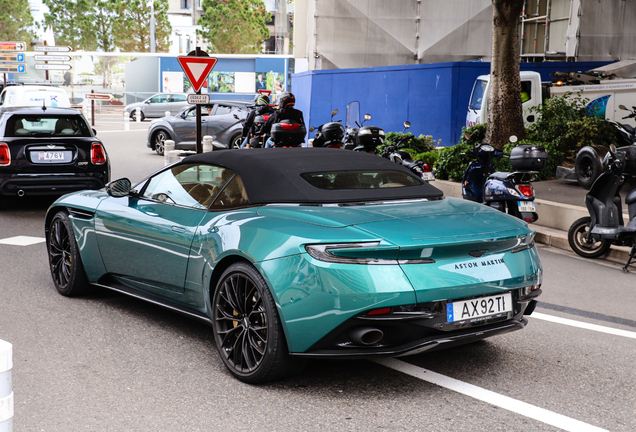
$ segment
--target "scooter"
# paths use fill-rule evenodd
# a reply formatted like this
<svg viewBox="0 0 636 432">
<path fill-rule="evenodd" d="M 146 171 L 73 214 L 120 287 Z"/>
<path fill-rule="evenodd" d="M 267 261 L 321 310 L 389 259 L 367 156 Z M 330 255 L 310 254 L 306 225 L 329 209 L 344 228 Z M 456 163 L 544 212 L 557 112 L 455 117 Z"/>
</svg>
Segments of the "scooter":
<svg viewBox="0 0 636 432">
<path fill-rule="evenodd" d="M 360 114 L 359 105 L 359 101 L 351 101 L 347 107 L 345 128 L 345 134 L 343 142 L 345 149 L 362 152 L 374 153 L 377 146 L 383 144 L 385 136 L 384 130 L 378 127 L 372 126 L 364 126 L 364 122 L 371 120 L 371 114 L 364 114 L 364 121 L 360 122 L 359 118 Z"/>
<path fill-rule="evenodd" d="M 312 132 L 317 129 L 314 138 L 309 140 L 309 146 L 316 147 L 341 148 L 343 147 L 343 141 L 345 129 L 341 123 L 341 120 L 334 121 L 333 118 L 338 112 L 337 108 L 331 112 L 331 119 L 329 123 L 326 123 L 316 128 L 312 126 L 308 131 Z"/>
<path fill-rule="evenodd" d="M 585 203 L 590 216 L 578 219 L 570 227 L 568 233 L 568 242 L 573 251 L 582 257 L 595 258 L 605 254 L 611 245 L 631 247 L 629 258 L 622 270 L 629 273 L 628 267 L 636 253 L 636 189 L 632 190 L 626 197 L 625 202 L 628 208 L 629 220 L 625 226 L 624 224 L 620 191 L 625 181 L 627 174 L 624 170 L 634 171 L 636 159 L 636 146 L 626 147 L 618 150 L 612 144 L 603 162 L 607 168 L 595 181 L 586 196 Z"/>
<path fill-rule="evenodd" d="M 431 168 L 428 163 L 418 160 L 413 160 L 410 153 L 403 150 L 399 150 L 402 146 L 402 142 L 406 139 L 403 135 L 395 145 L 385 147 L 382 152 L 381 156 L 401 165 L 406 167 L 425 181 L 433 181 L 435 178 Z M 405 121 L 403 133 L 411 126 L 409 121 Z"/>
<path fill-rule="evenodd" d="M 264 135 L 262 132 L 265 124 L 269 118 L 271 114 L 263 114 L 255 117 L 252 129 L 253 132 L 250 135 L 246 148 L 259 148 L 264 147 L 265 143 Z"/>
<path fill-rule="evenodd" d="M 531 181 L 540 169 L 544 168 L 547 161 L 547 153 L 543 147 L 524 145 L 515 147 L 509 155 L 487 143 L 477 144 L 466 154 L 474 158 L 469 164 L 464 174 L 462 182 L 462 198 L 484 204 L 530 223 L 538 221 L 534 200 L 535 200 L 534 190 Z M 495 172 L 493 158 L 509 157 L 515 172 Z M 516 142 L 517 138 L 513 136 L 510 142 Z"/>
</svg>

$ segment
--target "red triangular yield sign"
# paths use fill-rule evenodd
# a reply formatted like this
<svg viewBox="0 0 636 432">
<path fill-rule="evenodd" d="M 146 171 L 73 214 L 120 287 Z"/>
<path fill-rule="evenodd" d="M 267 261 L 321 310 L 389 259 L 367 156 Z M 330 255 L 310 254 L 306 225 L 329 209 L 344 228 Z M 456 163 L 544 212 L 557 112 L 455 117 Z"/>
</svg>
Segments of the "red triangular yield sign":
<svg viewBox="0 0 636 432">
<path fill-rule="evenodd" d="M 258 92 L 260 94 L 264 94 L 268 96 L 269 98 L 272 92 L 271 90 L 261 89 L 259 89 Z"/>
<path fill-rule="evenodd" d="M 178 60 L 187 77 L 190 81 L 195 92 L 199 91 L 211 71 L 217 62 L 217 58 L 209 57 L 179 56 Z"/>
</svg>

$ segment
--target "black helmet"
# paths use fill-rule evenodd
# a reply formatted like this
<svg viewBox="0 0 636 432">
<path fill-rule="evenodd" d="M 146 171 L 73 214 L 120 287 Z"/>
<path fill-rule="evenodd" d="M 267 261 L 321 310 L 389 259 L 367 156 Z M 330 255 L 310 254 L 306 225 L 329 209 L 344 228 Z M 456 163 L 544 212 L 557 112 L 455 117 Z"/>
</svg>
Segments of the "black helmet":
<svg viewBox="0 0 636 432">
<path fill-rule="evenodd" d="M 256 103 L 257 106 L 269 106 L 270 104 L 270 98 L 266 94 L 262 94 L 257 98 Z"/>
<path fill-rule="evenodd" d="M 287 92 L 282 94 L 279 100 L 279 107 L 282 108 L 295 105 L 295 97 L 291 92 Z"/>
</svg>

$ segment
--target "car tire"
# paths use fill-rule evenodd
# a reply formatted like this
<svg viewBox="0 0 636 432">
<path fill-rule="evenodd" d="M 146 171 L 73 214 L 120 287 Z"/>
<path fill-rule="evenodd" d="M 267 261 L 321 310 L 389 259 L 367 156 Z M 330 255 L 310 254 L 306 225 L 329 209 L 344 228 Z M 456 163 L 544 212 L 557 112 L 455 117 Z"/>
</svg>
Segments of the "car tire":
<svg viewBox="0 0 636 432">
<path fill-rule="evenodd" d="M 136 121 L 136 109 L 131 111 L 130 116 L 131 120 Z M 140 115 L 141 121 L 145 120 L 145 116 L 143 112 L 144 111 L 140 111 Z"/>
<path fill-rule="evenodd" d="M 56 214 L 53 218 L 48 231 L 47 239 L 47 248 L 51 273 L 56 288 L 60 294 L 70 297 L 84 294 L 89 290 L 90 285 L 84 269 L 70 219 L 66 212 L 62 211 Z"/>
<path fill-rule="evenodd" d="M 239 135 L 236 135 L 231 139 L 229 148 L 232 149 L 239 149 L 241 148 L 242 140 L 242 135 L 238 134 Z"/>
<path fill-rule="evenodd" d="M 154 149 L 158 155 L 164 155 L 165 149 L 165 141 L 170 138 L 167 132 L 163 130 L 159 130 L 153 134 L 153 138 L 152 141 Z"/>
<path fill-rule="evenodd" d="M 596 179 L 603 171 L 603 163 L 602 161 L 607 149 L 601 146 L 586 146 L 579 151 L 576 157 L 575 164 L 575 174 L 578 184 L 585 189 L 590 189 L 590 188 Z"/>
<path fill-rule="evenodd" d="M 225 365 L 233 376 L 243 382 L 253 384 L 284 378 L 294 369 L 294 361 L 290 358 L 281 322 L 277 312 L 276 305 L 267 285 L 260 273 L 251 265 L 245 262 L 239 262 L 233 264 L 224 271 L 213 293 L 212 308 L 212 318 L 216 347 Z"/>
<path fill-rule="evenodd" d="M 589 225 L 591 221 L 591 217 L 583 217 L 574 222 L 569 229 L 568 234 L 568 242 L 573 251 L 580 256 L 587 258 L 596 258 L 605 254 L 610 247 L 609 243 L 594 240 L 588 241 L 587 239 L 587 235 L 589 231 Z"/>
</svg>

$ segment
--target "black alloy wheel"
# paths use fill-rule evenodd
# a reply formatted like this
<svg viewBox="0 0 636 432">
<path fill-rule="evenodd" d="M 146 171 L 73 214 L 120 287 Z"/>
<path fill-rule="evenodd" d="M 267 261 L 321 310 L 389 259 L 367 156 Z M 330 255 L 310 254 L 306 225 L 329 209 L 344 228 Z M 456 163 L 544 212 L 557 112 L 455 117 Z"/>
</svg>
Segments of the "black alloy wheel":
<svg viewBox="0 0 636 432">
<path fill-rule="evenodd" d="M 131 120 L 136 121 L 136 109 L 134 109 L 133 111 L 132 109 L 130 116 Z M 145 116 L 143 112 L 143 111 L 140 111 L 140 118 L 142 122 L 145 118 Z"/>
<path fill-rule="evenodd" d="M 89 287 L 89 283 L 82 264 L 77 243 L 74 236 L 72 226 L 67 213 L 63 212 L 59 212 L 54 217 L 49 228 L 47 240 L 47 246 L 51 273 L 55 286 L 59 293 L 65 296 L 76 296 L 85 293 Z"/>
<path fill-rule="evenodd" d="M 275 303 L 263 278 L 253 266 L 243 261 L 232 265 L 222 274 L 213 296 L 213 326 L 217 348 L 225 365 L 234 376 L 244 382 L 253 384 L 282 378 L 290 372 L 291 363 L 281 323 L 277 313 Z"/>
<path fill-rule="evenodd" d="M 585 147 L 578 152 L 575 162 L 575 174 L 578 184 L 585 189 L 589 189 L 597 178 L 603 171 L 603 166 L 601 152 L 603 149 L 598 146 L 591 147 Z"/>
<path fill-rule="evenodd" d="M 568 232 L 568 242 L 573 251 L 579 255 L 586 258 L 596 258 L 605 254 L 610 247 L 610 244 L 605 242 L 595 240 L 589 235 L 591 219 L 590 217 L 584 217 L 575 221 L 571 226 Z"/>
<path fill-rule="evenodd" d="M 165 131 L 161 130 L 160 130 L 154 134 L 153 138 L 154 148 L 157 154 L 160 155 L 164 155 L 165 149 L 165 141 L 169 139 L 170 139 L 168 135 Z"/>
</svg>

